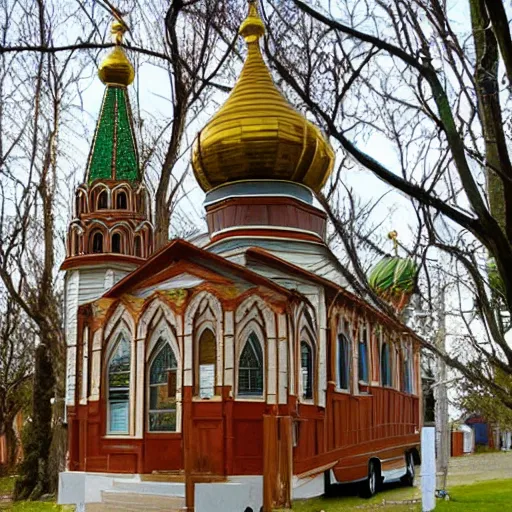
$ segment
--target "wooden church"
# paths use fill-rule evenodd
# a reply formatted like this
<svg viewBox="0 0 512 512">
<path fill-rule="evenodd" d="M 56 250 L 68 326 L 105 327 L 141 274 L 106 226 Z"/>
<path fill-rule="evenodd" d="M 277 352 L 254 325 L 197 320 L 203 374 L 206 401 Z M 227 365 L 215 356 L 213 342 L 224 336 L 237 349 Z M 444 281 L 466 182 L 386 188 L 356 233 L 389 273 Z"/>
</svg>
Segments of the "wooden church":
<svg viewBox="0 0 512 512">
<path fill-rule="evenodd" d="M 331 173 L 335 154 L 320 130 L 292 107 L 275 86 L 261 53 L 259 40 L 265 30 L 254 2 L 249 2 L 249 14 L 239 29 L 248 46 L 244 67 L 229 98 L 197 136 L 191 158 L 197 181 L 206 194 L 205 203 L 208 234 L 190 241 L 176 239 L 154 252 L 150 202 L 140 169 L 127 89 L 135 73 L 120 44 L 125 27 L 118 21 L 112 26 L 118 45 L 100 66 L 99 75 L 106 87 L 83 184 L 77 188 L 74 216 L 69 226 L 67 256 L 64 262 L 67 351 L 67 420 L 69 440 L 68 468 L 60 477 L 59 502 L 77 504 L 79 510 L 220 510 L 238 512 L 290 505 L 291 500 L 322 494 L 336 483 L 360 482 L 363 494 L 374 495 L 382 481 L 397 479 L 412 484 L 421 423 L 420 351 L 413 332 L 352 293 L 326 240 L 326 215 L 313 201 Z"/>
</svg>

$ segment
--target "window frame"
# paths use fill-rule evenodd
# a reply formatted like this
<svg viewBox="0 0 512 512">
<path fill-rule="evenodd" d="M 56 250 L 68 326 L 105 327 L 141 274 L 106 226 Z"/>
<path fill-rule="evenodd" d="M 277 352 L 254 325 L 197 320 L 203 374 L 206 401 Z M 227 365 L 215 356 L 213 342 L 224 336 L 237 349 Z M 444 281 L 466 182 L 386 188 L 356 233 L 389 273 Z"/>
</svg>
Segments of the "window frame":
<svg viewBox="0 0 512 512">
<path fill-rule="evenodd" d="M 193 388 L 193 396 L 198 399 L 204 400 L 205 399 L 207 400 L 211 398 L 201 398 L 200 393 L 200 374 L 199 370 L 200 366 L 200 343 L 202 337 L 206 331 L 210 331 L 212 334 L 215 347 L 214 368 L 214 382 L 212 398 L 217 396 L 216 389 L 218 385 L 217 373 L 218 371 L 218 351 L 216 330 L 214 324 L 208 321 L 203 323 L 203 325 L 197 330 L 197 334 L 195 336 L 194 352 L 193 357 L 194 357 Z"/>
<path fill-rule="evenodd" d="M 124 329 L 117 332 L 113 335 L 114 342 L 106 360 L 106 391 L 106 411 L 107 415 L 106 422 L 106 435 L 109 437 L 129 437 L 132 433 L 132 423 L 133 413 L 132 413 L 134 377 L 133 365 L 134 359 L 134 350 L 132 338 Z M 110 364 L 117 351 L 118 347 L 121 342 L 122 338 L 125 338 L 129 347 L 129 369 L 128 398 L 126 401 L 128 405 L 128 411 L 127 424 L 128 428 L 126 432 L 114 431 L 111 430 L 111 409 L 110 386 Z"/>
<path fill-rule="evenodd" d="M 111 243 L 110 252 L 113 254 L 125 254 L 125 237 L 123 232 L 117 230 L 112 233 L 111 238 Z M 114 237 L 115 237 L 118 236 L 119 238 L 119 249 L 118 251 L 114 251 Z"/>
<path fill-rule="evenodd" d="M 369 385 L 371 380 L 370 375 L 370 349 L 369 336 L 370 332 L 368 323 L 365 321 L 360 323 L 359 327 L 358 336 L 358 365 L 357 374 L 358 382 L 364 385 Z M 364 347 L 364 360 L 361 356 L 361 348 Z M 363 379 L 361 373 L 361 369 L 365 374 Z"/>
<path fill-rule="evenodd" d="M 315 395 L 315 352 L 313 343 L 305 336 L 301 336 L 300 340 L 299 363 L 300 375 L 299 382 L 300 398 L 302 401 L 306 401 L 313 402 Z M 311 395 L 307 396 L 304 387 L 303 372 L 302 347 L 305 346 L 309 349 L 310 361 L 309 375 L 310 383 L 310 391 Z"/>
<path fill-rule="evenodd" d="M 379 353 L 380 359 L 380 381 L 382 387 L 391 388 L 393 387 L 392 360 L 391 353 L 391 342 L 382 335 L 382 339 Z M 385 361 L 387 364 L 387 379 L 384 379 L 384 369 L 383 364 Z M 383 356 L 384 349 L 387 349 L 387 357 L 385 360 Z"/>
<path fill-rule="evenodd" d="M 96 203 L 95 205 L 96 207 L 96 211 L 100 211 L 109 210 L 109 197 L 108 190 L 105 188 L 101 189 L 97 193 Z M 105 206 L 100 206 L 100 202 L 104 194 L 105 196 Z"/>
<path fill-rule="evenodd" d="M 127 191 L 125 189 L 121 189 L 116 191 L 115 196 L 115 209 L 125 211 L 129 210 L 129 204 Z M 124 203 L 125 203 L 124 207 L 119 206 L 120 198 L 124 196 Z"/>
<path fill-rule="evenodd" d="M 104 254 L 105 250 L 105 238 L 104 234 L 101 230 L 97 229 L 96 230 L 92 232 L 91 241 L 91 251 L 89 251 L 93 254 Z M 101 251 L 95 251 L 95 239 L 97 235 L 101 235 Z"/>
<path fill-rule="evenodd" d="M 341 318 L 339 324 L 336 340 L 336 389 L 338 392 L 351 393 L 352 387 L 351 379 L 353 375 L 352 366 L 352 347 L 353 341 L 350 333 L 351 327 L 350 323 Z M 342 374 L 340 370 L 340 337 L 343 337 L 343 342 L 345 358 L 345 367 L 344 371 L 347 387 L 342 387 Z M 348 332 L 347 332 L 347 324 L 348 326 Z"/>
<path fill-rule="evenodd" d="M 146 401 L 145 414 L 146 432 L 150 434 L 172 434 L 180 431 L 178 423 L 180 419 L 178 411 L 178 381 L 179 361 L 171 342 L 162 333 L 157 339 L 152 348 L 149 358 L 146 363 Z M 151 371 L 153 363 L 165 346 L 168 346 L 174 358 L 176 365 L 176 380 L 175 405 L 174 409 L 175 415 L 175 425 L 174 430 L 151 430 L 150 425 L 150 416 L 151 412 L 163 412 L 168 411 L 171 409 L 153 410 L 150 408 L 151 398 Z M 168 384 L 156 384 L 153 386 L 169 385 Z"/>
</svg>

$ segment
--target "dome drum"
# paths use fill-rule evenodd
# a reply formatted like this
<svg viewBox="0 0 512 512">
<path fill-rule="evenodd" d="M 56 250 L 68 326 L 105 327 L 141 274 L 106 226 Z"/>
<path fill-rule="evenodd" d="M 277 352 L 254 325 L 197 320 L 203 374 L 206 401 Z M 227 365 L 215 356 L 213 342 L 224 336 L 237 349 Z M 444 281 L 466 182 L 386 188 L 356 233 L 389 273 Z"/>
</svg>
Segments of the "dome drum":
<svg viewBox="0 0 512 512">
<path fill-rule="evenodd" d="M 275 195 L 277 196 L 243 196 L 229 197 L 206 206 L 208 228 L 212 243 L 227 237 L 250 236 L 296 239 L 317 242 L 324 242 L 326 234 L 326 214 L 317 208 L 293 197 Z"/>
</svg>

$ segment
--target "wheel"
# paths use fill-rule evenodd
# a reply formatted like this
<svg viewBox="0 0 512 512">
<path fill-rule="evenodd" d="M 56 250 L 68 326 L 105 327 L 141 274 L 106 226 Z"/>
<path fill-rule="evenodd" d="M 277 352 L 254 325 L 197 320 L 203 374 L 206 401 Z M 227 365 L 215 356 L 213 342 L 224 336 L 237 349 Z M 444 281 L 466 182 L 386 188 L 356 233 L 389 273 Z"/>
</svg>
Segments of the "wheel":
<svg viewBox="0 0 512 512">
<path fill-rule="evenodd" d="M 413 455 L 412 453 L 408 453 L 405 455 L 406 459 L 406 473 L 401 480 L 404 485 L 410 487 L 414 486 L 415 470 Z"/>
<path fill-rule="evenodd" d="M 379 477 L 379 472 L 378 467 L 376 462 L 372 460 L 369 462 L 368 471 L 368 477 L 361 483 L 360 488 L 360 493 L 361 497 L 366 498 L 370 498 L 376 495 Z"/>
</svg>

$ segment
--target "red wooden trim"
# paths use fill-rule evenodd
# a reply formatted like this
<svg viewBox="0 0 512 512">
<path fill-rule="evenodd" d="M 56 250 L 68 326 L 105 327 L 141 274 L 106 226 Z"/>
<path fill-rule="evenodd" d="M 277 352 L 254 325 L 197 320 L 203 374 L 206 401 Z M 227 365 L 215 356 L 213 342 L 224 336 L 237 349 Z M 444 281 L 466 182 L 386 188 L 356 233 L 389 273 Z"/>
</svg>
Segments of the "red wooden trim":
<svg viewBox="0 0 512 512">
<path fill-rule="evenodd" d="M 60 270 L 68 270 L 86 266 L 94 266 L 103 265 L 107 263 L 126 263 L 133 264 L 138 266 L 144 263 L 145 259 L 133 256 L 116 253 L 97 253 L 93 254 L 90 254 L 70 257 L 65 259 L 60 268 Z"/>
<path fill-rule="evenodd" d="M 233 196 L 205 206 L 208 213 L 223 209 L 231 204 L 244 205 L 277 205 L 292 206 L 326 219 L 327 217 L 326 213 L 322 210 L 290 196 L 268 196 L 263 195 L 259 196 Z"/>
<path fill-rule="evenodd" d="M 276 225 L 268 228 L 234 228 L 222 233 L 216 235 L 211 238 L 211 244 L 227 238 L 242 237 L 255 237 L 295 239 L 303 241 L 309 241 L 317 243 L 322 242 L 320 235 L 315 235 L 298 231 L 294 231 L 293 228 L 280 230 Z"/>
</svg>

